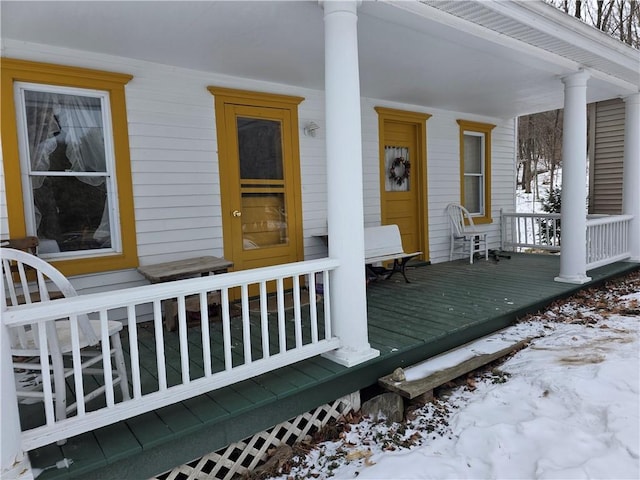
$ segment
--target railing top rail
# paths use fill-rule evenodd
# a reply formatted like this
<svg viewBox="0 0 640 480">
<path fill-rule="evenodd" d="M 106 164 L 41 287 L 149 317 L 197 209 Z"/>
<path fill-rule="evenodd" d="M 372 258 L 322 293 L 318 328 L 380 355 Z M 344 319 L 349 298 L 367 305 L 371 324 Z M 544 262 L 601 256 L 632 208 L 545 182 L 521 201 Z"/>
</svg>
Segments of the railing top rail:
<svg viewBox="0 0 640 480">
<path fill-rule="evenodd" d="M 587 218 L 586 224 L 588 226 L 586 227 L 610 224 L 628 221 L 632 220 L 634 218 L 633 215 L 609 215 L 605 216 L 600 216 L 596 218 Z"/>
<path fill-rule="evenodd" d="M 105 309 L 113 309 L 131 305 L 142 304 L 178 296 L 196 294 L 200 292 L 217 290 L 309 273 L 335 269 L 339 266 L 339 260 L 328 258 L 318 259 L 209 276 L 135 287 L 119 290 L 82 295 L 76 297 L 53 300 L 45 303 L 36 303 L 11 307 L 2 311 L 2 322 L 9 327 L 49 321 L 69 316 L 90 313 Z"/>
<path fill-rule="evenodd" d="M 502 217 L 521 218 L 541 218 L 558 219 L 562 218 L 560 213 L 534 213 L 512 212 L 502 212 Z"/>
</svg>

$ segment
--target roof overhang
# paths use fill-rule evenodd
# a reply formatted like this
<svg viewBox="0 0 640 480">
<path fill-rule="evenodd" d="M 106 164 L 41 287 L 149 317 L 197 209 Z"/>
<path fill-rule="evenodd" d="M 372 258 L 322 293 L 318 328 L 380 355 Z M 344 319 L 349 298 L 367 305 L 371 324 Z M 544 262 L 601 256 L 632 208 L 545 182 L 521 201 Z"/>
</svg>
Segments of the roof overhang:
<svg viewBox="0 0 640 480">
<path fill-rule="evenodd" d="M 363 1 L 359 9 L 359 57 L 362 95 L 378 99 L 502 118 L 559 108 L 563 105 L 562 77 L 583 69 L 591 74 L 587 93 L 589 102 L 625 96 L 640 91 L 640 55 L 637 51 L 542 2 L 484 1 L 380 1 Z M 2 0 L 1 5 L 3 55 L 10 56 L 12 46 L 26 42 L 126 57 L 204 71 L 320 90 L 324 87 L 323 9 L 316 1 L 136 1 L 35 2 Z"/>
</svg>

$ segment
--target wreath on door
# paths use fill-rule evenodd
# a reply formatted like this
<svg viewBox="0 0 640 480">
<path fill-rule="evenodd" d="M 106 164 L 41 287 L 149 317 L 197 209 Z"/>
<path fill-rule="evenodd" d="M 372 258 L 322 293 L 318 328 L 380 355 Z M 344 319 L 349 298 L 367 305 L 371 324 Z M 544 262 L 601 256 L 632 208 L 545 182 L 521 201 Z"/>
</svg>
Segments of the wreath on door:
<svg viewBox="0 0 640 480">
<path fill-rule="evenodd" d="M 390 180 L 394 182 L 399 186 L 403 184 L 409 177 L 410 173 L 410 164 L 409 160 L 402 157 L 398 157 L 393 160 L 389 169 L 388 175 Z"/>
</svg>

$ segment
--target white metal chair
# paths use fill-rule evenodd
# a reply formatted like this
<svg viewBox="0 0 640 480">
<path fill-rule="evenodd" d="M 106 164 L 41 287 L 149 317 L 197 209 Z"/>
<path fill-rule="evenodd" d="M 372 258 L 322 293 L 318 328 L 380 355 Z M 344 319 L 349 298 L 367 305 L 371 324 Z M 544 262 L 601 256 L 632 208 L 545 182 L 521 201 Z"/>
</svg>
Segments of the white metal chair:
<svg viewBox="0 0 640 480">
<path fill-rule="evenodd" d="M 34 324 L 10 328 L 11 345 L 18 400 L 23 403 L 48 402 L 53 401 L 55 405 L 55 418 L 59 420 L 66 418 L 68 413 L 78 409 L 77 401 L 67 405 L 67 378 L 74 377 L 73 361 L 64 357 L 72 357 L 74 344 L 69 317 L 49 322 L 45 326 L 48 354 L 48 365 L 42 365 L 46 361 L 41 354 L 38 325 Z M 50 291 L 61 292 L 64 297 L 73 297 L 79 295 L 64 275 L 44 260 L 25 252 L 9 248 L 0 248 L 0 255 L 5 286 L 4 304 L 9 310 L 19 305 L 50 301 Z M 80 353 L 82 378 L 86 375 L 106 374 L 102 356 L 101 341 L 100 320 L 91 320 L 85 315 L 77 315 L 78 339 L 76 348 Z M 119 383 L 124 401 L 130 398 L 125 363 L 119 334 L 123 327 L 121 322 L 108 320 L 109 354 L 104 362 L 110 371 L 113 388 Z M 83 404 L 106 393 L 105 382 L 88 382 L 74 378 L 73 386 L 82 385 L 84 396 Z M 48 399 L 44 385 L 43 367 L 53 374 L 52 399 Z"/>
<path fill-rule="evenodd" d="M 445 208 L 450 219 L 451 229 L 450 261 L 453 260 L 454 252 L 458 250 L 464 254 L 469 256 L 469 263 L 472 265 L 475 253 L 480 253 L 484 252 L 485 259 L 488 259 L 488 246 L 486 237 L 487 233 L 479 232 L 475 226 L 472 217 L 465 207 L 457 204 L 450 204 Z"/>
</svg>

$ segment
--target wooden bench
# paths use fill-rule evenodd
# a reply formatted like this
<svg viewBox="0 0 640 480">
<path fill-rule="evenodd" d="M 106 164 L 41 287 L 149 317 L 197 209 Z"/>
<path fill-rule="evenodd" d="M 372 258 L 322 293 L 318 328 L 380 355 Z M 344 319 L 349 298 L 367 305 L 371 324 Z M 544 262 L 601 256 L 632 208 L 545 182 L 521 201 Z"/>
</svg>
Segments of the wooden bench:
<svg viewBox="0 0 640 480">
<path fill-rule="evenodd" d="M 215 256 L 205 256 L 201 257 L 191 258 L 138 267 L 138 271 L 153 284 L 189 278 L 199 275 L 225 273 L 233 266 L 233 262 Z M 164 315 L 166 328 L 170 331 L 175 331 L 177 327 L 177 303 L 174 298 L 164 301 L 165 306 Z M 200 304 L 199 295 L 186 297 L 185 305 L 188 314 L 200 312 Z M 220 303 L 220 292 L 208 292 L 207 299 L 209 305 L 214 307 L 219 314 Z"/>
<path fill-rule="evenodd" d="M 397 225 L 384 225 L 373 227 L 365 227 L 364 232 L 365 254 L 365 262 L 367 273 L 375 276 L 376 279 L 382 278 L 387 279 L 391 277 L 395 272 L 400 272 L 403 276 L 406 282 L 409 283 L 405 273 L 406 263 L 423 252 L 406 253 L 403 248 L 402 241 L 399 229 Z M 382 267 L 374 267 L 374 264 L 388 262 L 393 260 L 393 266 L 389 269 Z"/>
</svg>

